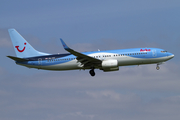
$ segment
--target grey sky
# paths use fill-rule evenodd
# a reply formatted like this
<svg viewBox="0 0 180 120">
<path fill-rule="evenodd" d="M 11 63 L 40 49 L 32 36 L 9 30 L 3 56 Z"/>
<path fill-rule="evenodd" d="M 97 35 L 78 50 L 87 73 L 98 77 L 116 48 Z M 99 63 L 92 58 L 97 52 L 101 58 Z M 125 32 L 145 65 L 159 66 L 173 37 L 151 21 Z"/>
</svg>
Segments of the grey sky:
<svg viewBox="0 0 180 120">
<path fill-rule="evenodd" d="M 70 1 L 56 0 L 49 1 L 47 0 L 31 1 L 15 0 L 9 1 L 1 0 L 0 9 L 0 52 L 1 56 L 0 69 L 0 119 L 5 120 L 33 120 L 31 119 L 40 120 L 81 120 L 124 120 L 150 120 L 154 119 L 163 120 L 179 120 L 180 116 L 180 77 L 179 73 L 180 69 L 179 55 L 180 39 L 180 26 L 179 22 L 180 4 L 180 0 L 135 0 L 123 1 L 115 0 L 111 1 L 105 0 L 93 0 L 89 1 L 77 0 L 68 0 Z M 116 72 L 103 73 L 102 71 L 96 70 L 96 77 L 91 77 L 87 71 L 48 71 L 31 69 L 16 65 L 13 61 L 6 57 L 8 55 L 16 56 L 7 31 L 10 28 L 14 28 L 36 49 L 43 52 L 56 53 L 66 53 L 61 44 L 58 38 L 62 38 L 69 46 L 78 51 L 93 51 L 99 49 L 103 50 L 128 48 L 137 47 L 157 47 L 167 50 L 176 55 L 173 59 L 161 65 L 161 69 L 158 71 L 155 69 L 156 65 L 149 65 L 126 67 L 120 67 L 120 70 Z"/>
</svg>

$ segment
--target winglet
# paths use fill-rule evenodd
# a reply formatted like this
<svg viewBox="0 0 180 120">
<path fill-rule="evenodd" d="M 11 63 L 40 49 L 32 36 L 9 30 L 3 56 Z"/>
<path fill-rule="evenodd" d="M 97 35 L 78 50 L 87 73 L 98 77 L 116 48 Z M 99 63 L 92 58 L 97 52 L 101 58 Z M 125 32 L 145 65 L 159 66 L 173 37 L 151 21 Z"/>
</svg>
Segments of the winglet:
<svg viewBox="0 0 180 120">
<path fill-rule="evenodd" d="M 70 49 L 62 39 L 60 38 L 62 44 L 65 50 L 66 50 Z"/>
</svg>

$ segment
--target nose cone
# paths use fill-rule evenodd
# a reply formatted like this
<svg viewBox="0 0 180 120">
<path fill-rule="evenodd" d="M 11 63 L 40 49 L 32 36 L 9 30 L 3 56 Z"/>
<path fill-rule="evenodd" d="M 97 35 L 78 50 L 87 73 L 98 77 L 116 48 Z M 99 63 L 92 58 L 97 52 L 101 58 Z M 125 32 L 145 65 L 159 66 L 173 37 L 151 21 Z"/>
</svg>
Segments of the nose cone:
<svg viewBox="0 0 180 120">
<path fill-rule="evenodd" d="M 174 54 L 168 52 L 167 55 L 168 58 L 171 59 L 174 57 Z"/>
</svg>

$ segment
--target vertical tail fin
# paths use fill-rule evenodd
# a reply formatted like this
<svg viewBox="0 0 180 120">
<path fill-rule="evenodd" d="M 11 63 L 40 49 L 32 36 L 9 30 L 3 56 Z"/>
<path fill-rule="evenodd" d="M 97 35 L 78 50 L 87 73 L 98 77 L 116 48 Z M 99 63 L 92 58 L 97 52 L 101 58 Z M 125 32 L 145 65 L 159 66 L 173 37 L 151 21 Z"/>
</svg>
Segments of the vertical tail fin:
<svg viewBox="0 0 180 120">
<path fill-rule="evenodd" d="M 15 52 L 17 57 L 22 58 L 32 57 L 45 55 L 49 55 L 50 54 L 40 52 L 34 49 L 21 35 L 14 29 L 8 29 L 9 34 L 14 47 Z"/>
</svg>

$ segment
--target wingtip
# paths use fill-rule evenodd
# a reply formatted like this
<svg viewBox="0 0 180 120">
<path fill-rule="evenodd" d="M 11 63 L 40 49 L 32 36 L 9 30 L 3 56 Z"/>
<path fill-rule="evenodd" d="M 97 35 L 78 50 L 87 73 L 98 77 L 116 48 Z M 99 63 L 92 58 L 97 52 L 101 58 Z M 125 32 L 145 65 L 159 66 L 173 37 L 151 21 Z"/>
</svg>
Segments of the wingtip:
<svg viewBox="0 0 180 120">
<path fill-rule="evenodd" d="M 63 42 L 62 38 L 60 38 L 61 43 L 64 44 L 64 40 Z"/>
<path fill-rule="evenodd" d="M 66 49 L 70 49 L 62 39 L 61 37 L 60 39 L 62 44 L 65 50 Z"/>
</svg>

